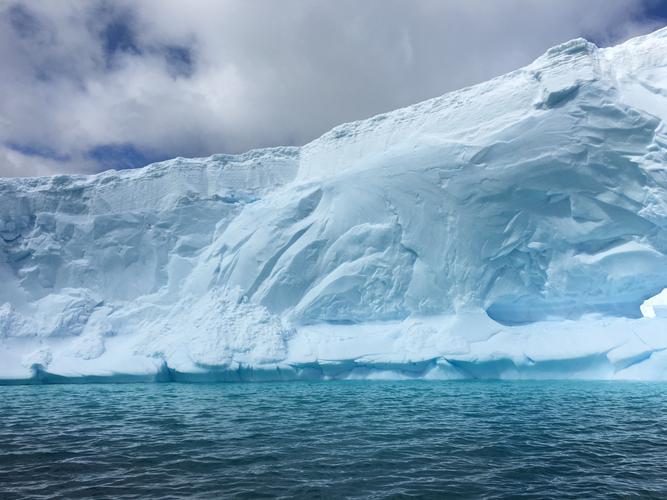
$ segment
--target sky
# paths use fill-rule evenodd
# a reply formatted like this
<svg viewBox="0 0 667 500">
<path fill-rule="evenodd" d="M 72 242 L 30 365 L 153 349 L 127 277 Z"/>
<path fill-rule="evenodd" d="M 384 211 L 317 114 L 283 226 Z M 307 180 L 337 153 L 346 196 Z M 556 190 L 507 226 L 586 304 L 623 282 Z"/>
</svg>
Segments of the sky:
<svg viewBox="0 0 667 500">
<path fill-rule="evenodd" d="M 216 153 L 238 153 L 258 147 L 305 144 L 336 125 L 395 109 L 497 76 L 527 64 L 554 45 L 582 35 L 600 46 L 614 45 L 630 37 L 650 32 L 667 24 L 667 0 L 141 0 L 0 0 L 0 176 L 23 176 L 97 172 L 111 168 L 131 168 L 178 156 L 205 156 Z"/>
</svg>

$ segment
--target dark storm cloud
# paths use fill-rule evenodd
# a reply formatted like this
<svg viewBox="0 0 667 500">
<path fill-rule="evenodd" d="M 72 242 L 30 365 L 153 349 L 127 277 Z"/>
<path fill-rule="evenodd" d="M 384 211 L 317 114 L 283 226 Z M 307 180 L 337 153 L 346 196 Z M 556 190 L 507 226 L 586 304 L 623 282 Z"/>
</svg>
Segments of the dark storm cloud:
<svg viewBox="0 0 667 500">
<path fill-rule="evenodd" d="M 110 167 L 125 168 L 172 156 L 198 156 L 280 144 L 303 144 L 337 124 L 397 108 L 496 76 L 530 62 L 550 46 L 583 35 L 601 44 L 610 44 L 657 27 L 661 11 L 656 1 L 628 0 L 573 0 L 543 1 L 521 0 L 463 0 L 457 1 L 413 0 L 253 0 L 176 2 L 167 0 L 109 1 L 62 0 L 58 2 L 0 1 L 0 175 L 30 175 L 55 172 L 94 171 Z"/>
</svg>

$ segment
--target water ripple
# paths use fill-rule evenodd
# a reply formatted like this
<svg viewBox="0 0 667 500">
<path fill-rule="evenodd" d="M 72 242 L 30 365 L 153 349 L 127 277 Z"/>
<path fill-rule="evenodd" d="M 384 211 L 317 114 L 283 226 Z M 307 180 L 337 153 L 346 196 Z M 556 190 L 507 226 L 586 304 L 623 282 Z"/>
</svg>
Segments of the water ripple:
<svg viewBox="0 0 667 500">
<path fill-rule="evenodd" d="M 111 497 L 115 498 L 312 497 L 384 498 L 404 497 L 569 498 L 621 496 L 667 497 L 667 385 L 654 383 L 570 382 L 364 382 L 322 383 L 89 385 L 0 387 L 0 498 Z"/>
</svg>

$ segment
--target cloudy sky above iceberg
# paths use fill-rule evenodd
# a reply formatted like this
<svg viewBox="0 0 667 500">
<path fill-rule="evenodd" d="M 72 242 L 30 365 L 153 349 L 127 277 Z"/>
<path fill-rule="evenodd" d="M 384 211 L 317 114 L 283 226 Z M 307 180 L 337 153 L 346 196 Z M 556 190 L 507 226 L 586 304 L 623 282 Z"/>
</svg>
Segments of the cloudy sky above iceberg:
<svg viewBox="0 0 667 500">
<path fill-rule="evenodd" d="M 0 176 L 33 175 L 67 172 L 92 172 L 113 168 L 127 168 L 177 156 L 203 156 L 219 152 L 233 153 L 264 146 L 304 144 L 337 124 L 397 108 L 502 74 L 530 62 L 550 46 L 581 35 L 601 45 L 609 45 L 667 24 L 667 0 L 494 0 L 325 0 L 185 0 L 99 1 L 95 0 L 23 1 L 0 0 Z"/>
</svg>

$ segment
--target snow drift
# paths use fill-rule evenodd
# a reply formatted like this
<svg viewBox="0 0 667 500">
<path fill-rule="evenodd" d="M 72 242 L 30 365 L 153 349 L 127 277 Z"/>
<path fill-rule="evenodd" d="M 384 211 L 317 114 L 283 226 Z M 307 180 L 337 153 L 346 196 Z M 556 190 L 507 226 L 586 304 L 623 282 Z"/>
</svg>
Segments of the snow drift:
<svg viewBox="0 0 667 500">
<path fill-rule="evenodd" d="M 98 380 L 104 377 L 167 380 L 247 380 L 304 378 L 407 377 L 446 378 L 491 377 L 667 378 L 667 295 L 660 293 L 667 285 L 667 28 L 602 50 L 581 38 L 556 47 L 526 67 L 490 81 L 364 121 L 341 125 L 302 148 L 277 148 L 199 159 L 176 159 L 135 170 L 94 175 L 0 180 L 0 378 L 7 380 Z"/>
</svg>

